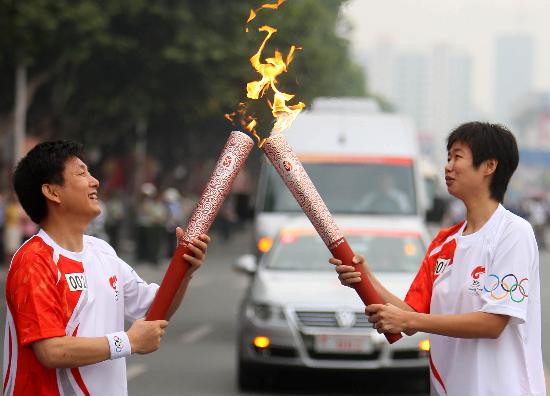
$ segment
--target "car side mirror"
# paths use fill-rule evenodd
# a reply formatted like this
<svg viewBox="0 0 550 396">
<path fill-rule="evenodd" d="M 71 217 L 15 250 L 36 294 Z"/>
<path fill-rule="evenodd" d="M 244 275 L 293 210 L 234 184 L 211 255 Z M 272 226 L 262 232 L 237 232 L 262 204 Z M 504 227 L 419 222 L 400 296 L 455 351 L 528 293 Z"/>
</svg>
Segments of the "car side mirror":
<svg viewBox="0 0 550 396">
<path fill-rule="evenodd" d="M 258 265 L 256 256 L 252 254 L 246 254 L 239 257 L 236 261 L 233 267 L 236 271 L 244 273 L 250 275 L 254 274 L 257 270 Z"/>
<path fill-rule="evenodd" d="M 431 209 L 427 210 L 425 218 L 428 223 L 440 223 L 443 219 L 443 217 L 447 209 L 448 202 L 445 198 L 437 196 L 433 198 Z"/>
</svg>

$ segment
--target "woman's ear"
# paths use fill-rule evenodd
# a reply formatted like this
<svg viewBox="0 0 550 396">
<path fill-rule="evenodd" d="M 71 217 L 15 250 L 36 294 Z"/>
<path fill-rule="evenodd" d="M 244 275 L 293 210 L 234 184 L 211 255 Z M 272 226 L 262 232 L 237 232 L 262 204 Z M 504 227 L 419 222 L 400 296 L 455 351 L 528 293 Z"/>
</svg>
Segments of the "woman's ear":
<svg viewBox="0 0 550 396">
<path fill-rule="evenodd" d="M 56 185 L 52 184 L 43 184 L 41 188 L 43 194 L 47 200 L 57 203 L 60 203 L 60 197 L 56 187 L 58 187 Z"/>
<path fill-rule="evenodd" d="M 488 176 L 492 174 L 496 171 L 498 165 L 498 161 L 495 159 L 489 159 L 485 161 L 485 175 Z"/>
</svg>

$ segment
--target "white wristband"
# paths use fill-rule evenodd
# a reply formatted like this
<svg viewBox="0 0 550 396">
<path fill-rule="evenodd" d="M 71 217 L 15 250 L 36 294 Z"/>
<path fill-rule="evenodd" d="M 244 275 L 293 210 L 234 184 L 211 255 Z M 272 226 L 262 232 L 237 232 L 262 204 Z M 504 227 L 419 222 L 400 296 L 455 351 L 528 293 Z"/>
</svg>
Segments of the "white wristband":
<svg viewBox="0 0 550 396">
<path fill-rule="evenodd" d="M 131 355 L 131 345 L 127 333 L 123 331 L 119 331 L 121 332 L 111 333 L 106 335 L 109 343 L 110 353 L 111 354 L 110 359 L 117 359 L 122 357 L 126 357 Z"/>
</svg>

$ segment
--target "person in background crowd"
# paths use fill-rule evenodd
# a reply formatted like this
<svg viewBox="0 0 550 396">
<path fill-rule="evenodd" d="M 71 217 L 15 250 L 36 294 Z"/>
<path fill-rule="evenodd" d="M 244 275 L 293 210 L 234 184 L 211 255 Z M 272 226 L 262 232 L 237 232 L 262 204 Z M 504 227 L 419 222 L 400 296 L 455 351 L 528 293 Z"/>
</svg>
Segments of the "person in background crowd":
<svg viewBox="0 0 550 396">
<path fill-rule="evenodd" d="M 533 227 L 538 244 L 539 248 L 546 249 L 546 235 L 545 231 L 547 222 L 547 213 L 546 206 L 542 197 L 534 197 L 527 203 L 528 220 Z"/>
<path fill-rule="evenodd" d="M 0 193 L 0 260 L 2 260 L 4 260 L 5 256 L 4 241 L 4 235 L 5 215 L 5 211 L 6 205 L 5 198 L 3 193 Z M 2 261 L 2 265 L 5 263 Z"/>
<path fill-rule="evenodd" d="M 167 220 L 167 210 L 162 201 L 162 197 L 158 195 L 157 188 L 151 183 L 144 183 L 141 187 L 141 200 L 138 206 L 137 220 L 138 234 L 137 256 L 139 261 L 154 265 L 158 265 L 160 257 L 160 252 L 163 251 L 162 245 L 165 225 Z"/>
<path fill-rule="evenodd" d="M 105 201 L 106 212 L 105 221 L 105 230 L 108 236 L 110 245 L 117 251 L 120 244 L 121 230 L 125 212 L 122 193 L 118 191 L 112 191 Z"/>
<path fill-rule="evenodd" d="M 244 166 L 237 175 L 234 181 L 231 192 L 234 196 L 234 212 L 236 216 L 238 224 L 242 225 L 249 219 L 251 210 L 250 205 L 250 198 L 252 191 L 252 185 L 249 172 Z"/>
<path fill-rule="evenodd" d="M 5 212 L 4 235 L 3 234 L 4 241 L 5 257 L 6 263 L 10 263 L 11 259 L 19 247 L 23 236 L 21 225 L 21 216 L 22 208 L 12 192 L 8 197 L 5 208 Z"/>
<path fill-rule="evenodd" d="M 171 257 L 173 252 L 171 244 L 175 230 L 183 221 L 183 209 L 181 195 L 177 189 L 173 188 L 167 188 L 163 193 L 163 202 L 166 207 L 167 218 L 164 233 L 166 242 L 165 257 Z"/>
</svg>

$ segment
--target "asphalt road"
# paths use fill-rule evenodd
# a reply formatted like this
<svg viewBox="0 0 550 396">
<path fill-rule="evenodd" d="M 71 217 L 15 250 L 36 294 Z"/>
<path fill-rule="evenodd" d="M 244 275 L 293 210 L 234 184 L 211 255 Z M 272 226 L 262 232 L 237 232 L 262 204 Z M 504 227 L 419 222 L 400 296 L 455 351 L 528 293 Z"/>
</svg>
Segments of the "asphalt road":
<svg viewBox="0 0 550 396">
<path fill-rule="evenodd" d="M 227 243 L 221 243 L 216 237 L 211 245 L 206 264 L 196 275 L 183 305 L 172 320 L 160 350 L 153 355 L 133 357 L 128 361 L 129 395 L 240 395 L 236 382 L 236 322 L 237 308 L 247 283 L 247 276 L 232 271 L 232 264 L 238 256 L 248 252 L 251 237 L 246 233 L 240 233 Z M 415 383 L 401 378 L 397 380 L 377 375 L 357 375 L 344 377 L 340 373 L 314 376 L 297 375 L 282 381 L 278 378 L 262 395 L 358 395 L 381 395 L 422 394 Z M 550 328 L 550 288 L 542 287 L 543 333 L 543 350 L 545 362 L 550 366 L 550 337 L 544 330 Z M 541 285 L 550 280 L 550 253 L 542 253 L 541 258 Z M 144 273 L 151 281 L 162 276 L 162 270 L 154 272 Z M 255 396 L 261 393 L 248 393 Z"/>
<path fill-rule="evenodd" d="M 237 256 L 249 252 L 251 237 L 248 232 L 240 232 L 229 241 L 224 243 L 214 236 L 205 265 L 196 274 L 182 306 L 172 319 L 159 352 L 144 356 L 132 356 L 128 361 L 128 383 L 130 395 L 204 395 L 212 396 L 241 395 L 236 385 L 236 320 L 238 306 L 248 282 L 247 276 L 233 271 L 232 266 Z M 411 394 L 421 395 L 420 384 L 412 380 L 388 381 L 387 376 L 358 374 L 346 376 L 331 372 L 320 375 L 307 374 L 285 375 L 273 380 L 263 393 L 246 393 L 250 395 L 306 395 Z M 165 268 L 137 267 L 137 271 L 149 281 L 160 281 Z"/>
<path fill-rule="evenodd" d="M 146 395 L 170 396 L 174 395 L 223 396 L 240 395 L 236 382 L 236 326 L 237 308 L 248 282 L 247 277 L 231 270 L 236 257 L 249 251 L 251 236 L 246 232 L 239 232 L 229 241 L 223 242 L 215 235 L 210 247 L 207 261 L 201 270 L 197 272 L 182 306 L 172 319 L 159 351 L 149 355 L 130 357 L 127 366 L 129 395 Z M 277 378 L 262 395 L 351 395 L 383 394 L 392 395 L 411 394 L 422 395 L 416 383 L 400 378 L 394 379 L 378 375 L 355 375 L 345 376 L 341 374 L 313 375 L 299 375 Z M 550 288 L 543 287 L 550 278 L 550 253 L 542 253 L 540 262 L 541 272 L 541 296 L 543 316 L 543 354 L 546 365 L 550 367 L 550 336 L 545 330 L 550 328 Z M 167 265 L 156 267 L 137 265 L 136 269 L 148 282 L 160 282 Z M 4 328 L 5 314 L 4 289 L 5 267 L 2 272 L 0 314 L 0 325 Z M 252 396 L 261 393 L 247 393 Z"/>
</svg>

